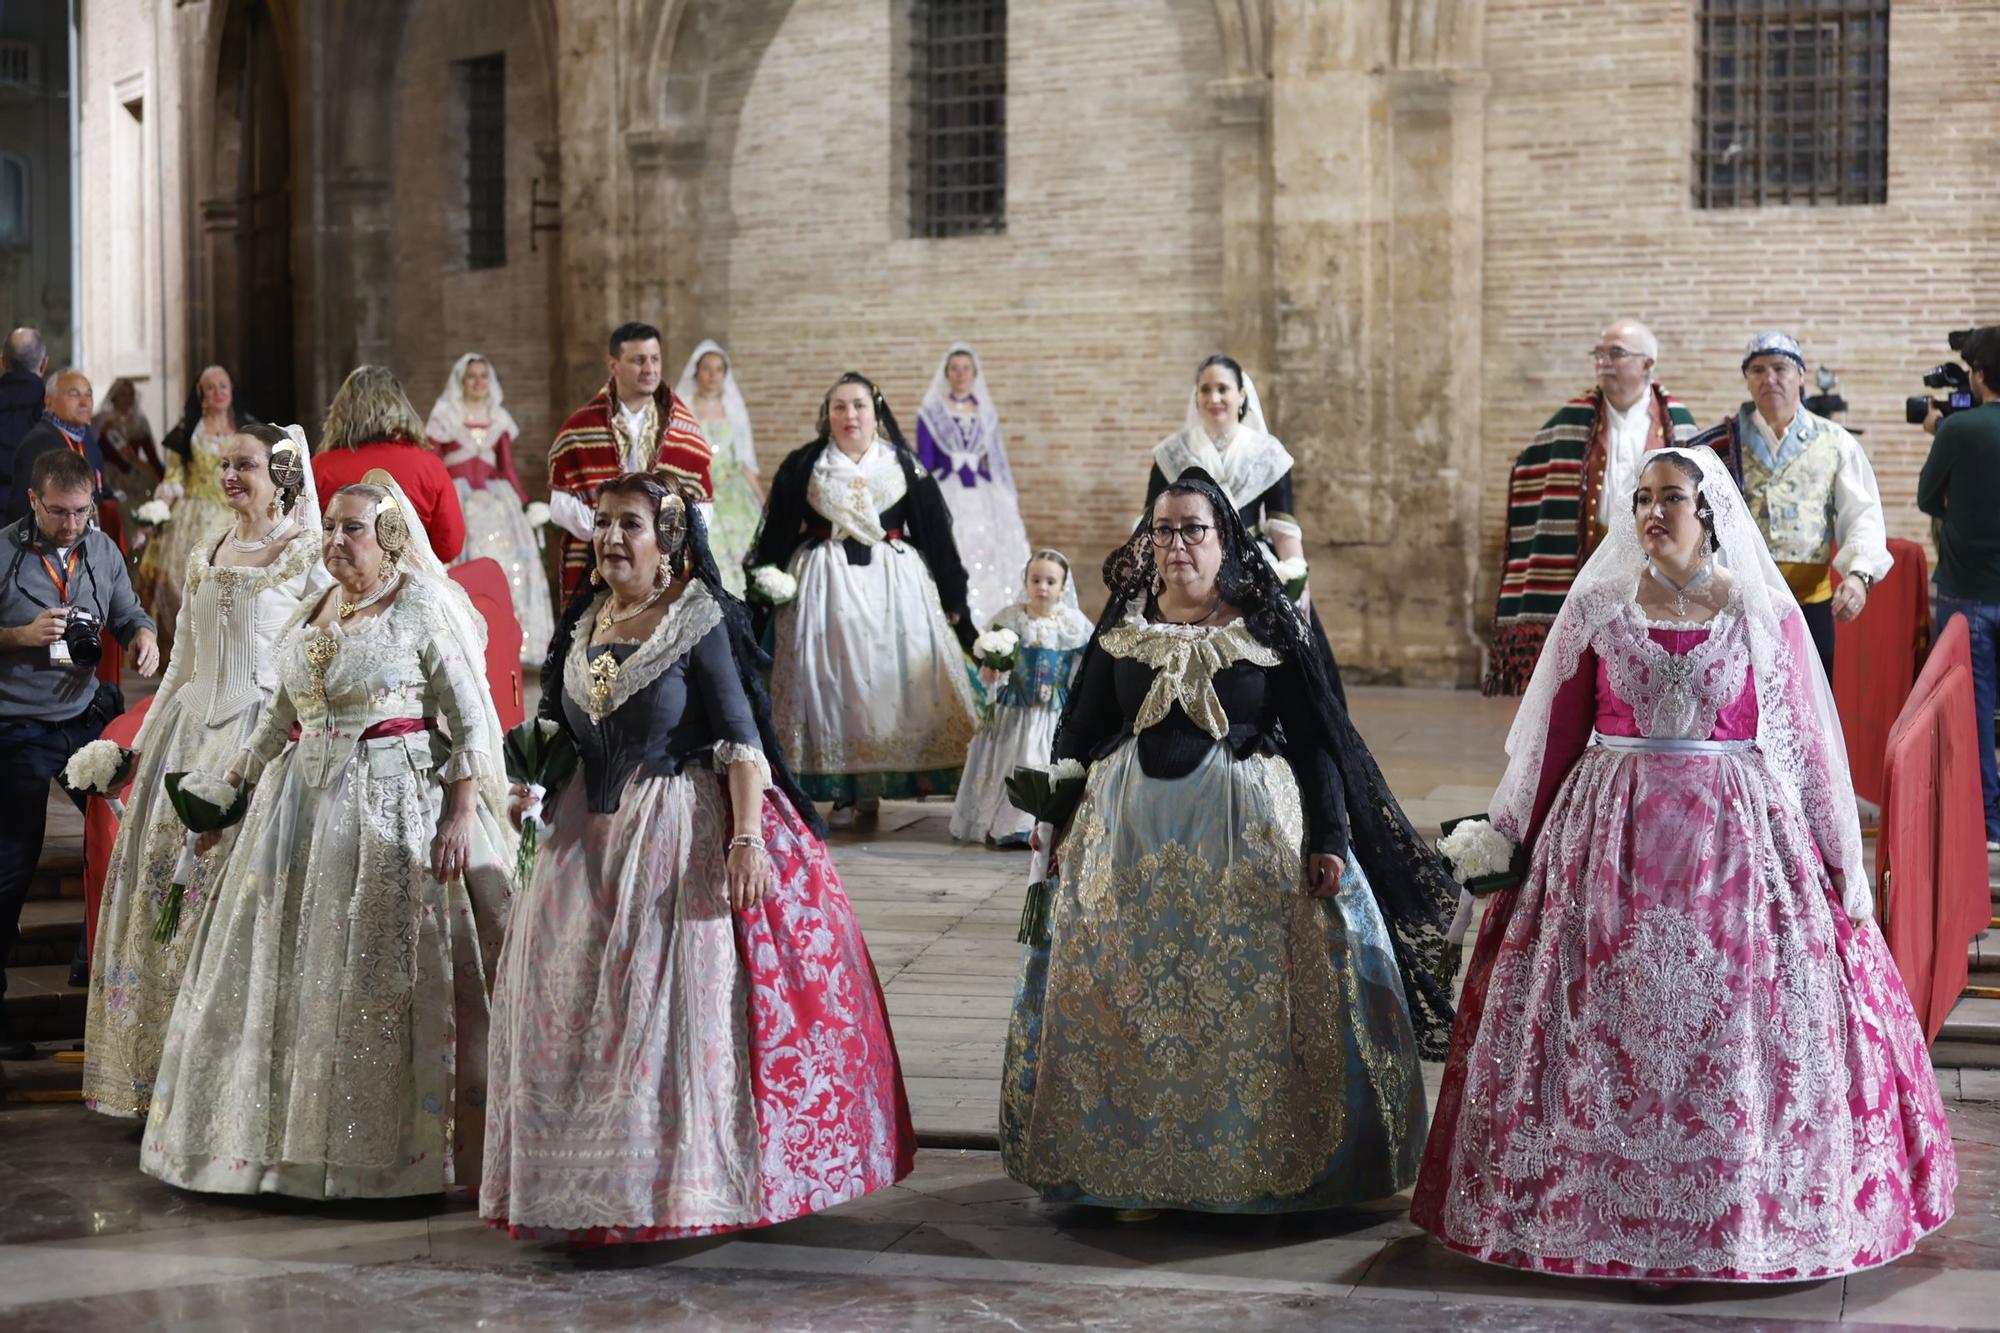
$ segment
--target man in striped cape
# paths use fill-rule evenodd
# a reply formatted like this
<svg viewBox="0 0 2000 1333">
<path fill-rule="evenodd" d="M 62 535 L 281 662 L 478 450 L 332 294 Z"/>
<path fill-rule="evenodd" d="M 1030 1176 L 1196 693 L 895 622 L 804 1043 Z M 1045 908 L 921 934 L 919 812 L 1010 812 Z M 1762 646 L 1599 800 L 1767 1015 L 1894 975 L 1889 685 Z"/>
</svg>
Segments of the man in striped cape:
<svg viewBox="0 0 2000 1333">
<path fill-rule="evenodd" d="M 1606 531 L 1614 511 L 1630 502 L 1645 451 L 1688 441 L 1697 431 L 1694 416 L 1652 380 L 1658 340 L 1637 320 L 1621 319 L 1605 328 L 1592 352 L 1597 384 L 1562 405 L 1516 459 L 1509 481 L 1506 551 L 1483 691 L 1487 694 L 1517 694 L 1527 685 L 1548 630 L 1579 569 Z"/>
</svg>

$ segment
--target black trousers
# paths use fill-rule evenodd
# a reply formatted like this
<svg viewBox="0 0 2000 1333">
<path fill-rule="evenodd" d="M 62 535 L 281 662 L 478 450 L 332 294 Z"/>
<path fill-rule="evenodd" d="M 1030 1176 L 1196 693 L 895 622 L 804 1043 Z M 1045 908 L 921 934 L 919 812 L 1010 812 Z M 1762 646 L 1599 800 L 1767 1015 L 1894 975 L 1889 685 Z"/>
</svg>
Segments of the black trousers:
<svg viewBox="0 0 2000 1333">
<path fill-rule="evenodd" d="M 19 923 L 28 888 L 39 860 L 45 833 L 49 783 L 60 775 L 73 752 L 99 735 L 104 722 L 87 714 L 64 722 L 25 719 L 0 720 L 0 996 L 5 996 L 5 963 L 10 960 L 19 936 Z M 83 798 L 69 792 L 80 811 L 84 805 Z"/>
<path fill-rule="evenodd" d="M 1830 685 L 1833 677 L 1835 649 L 1835 625 L 1832 608 L 1832 600 L 1802 605 L 1801 611 L 1818 653 Z"/>
</svg>

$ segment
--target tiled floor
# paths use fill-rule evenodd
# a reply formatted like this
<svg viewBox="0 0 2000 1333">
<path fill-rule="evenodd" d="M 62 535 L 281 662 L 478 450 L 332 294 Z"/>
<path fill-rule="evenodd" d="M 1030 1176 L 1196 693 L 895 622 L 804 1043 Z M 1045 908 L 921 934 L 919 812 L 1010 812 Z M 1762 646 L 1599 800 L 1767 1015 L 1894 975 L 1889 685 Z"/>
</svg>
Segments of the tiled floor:
<svg viewBox="0 0 2000 1333">
<path fill-rule="evenodd" d="M 942 806 L 889 806 L 875 829 L 835 836 L 836 854 L 884 980 L 925 1149 L 902 1186 L 819 1216 L 747 1236 L 583 1253 L 512 1242 L 482 1226 L 462 1192 L 440 1200 L 332 1206 L 194 1196 L 171 1190 L 136 1172 L 136 1131 L 67 1105 L 0 1110 L 0 1328 L 14 1331 L 561 1328 L 1022 1329 L 1786 1329 L 1815 1325 L 2000 1327 L 2000 1072 L 1944 1071 L 1963 1173 L 1956 1219 L 1900 1264 L 1840 1281 L 1765 1289 L 1694 1287 L 1647 1305 L 1618 1284 L 1545 1279 L 1486 1267 L 1444 1252 L 1407 1223 L 1405 1198 L 1355 1210 L 1285 1219 L 1176 1218 L 1122 1226 L 1089 1211 L 1051 1206 L 1006 1179 L 990 1150 L 1000 1049 L 1018 954 L 1014 940 L 1027 857 L 950 844 Z M 1482 807 L 1498 769 L 1510 705 L 1464 693 L 1356 690 L 1356 715 L 1419 825 Z"/>
</svg>

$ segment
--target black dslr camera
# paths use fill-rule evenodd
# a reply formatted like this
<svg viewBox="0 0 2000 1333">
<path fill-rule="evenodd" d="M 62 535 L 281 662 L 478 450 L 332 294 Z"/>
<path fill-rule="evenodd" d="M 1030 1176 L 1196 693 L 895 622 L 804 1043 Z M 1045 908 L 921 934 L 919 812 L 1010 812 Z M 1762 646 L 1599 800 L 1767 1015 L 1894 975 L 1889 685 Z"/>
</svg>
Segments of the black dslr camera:
<svg viewBox="0 0 2000 1333">
<path fill-rule="evenodd" d="M 59 655 L 52 650 L 52 657 L 63 656 L 76 665 L 94 668 L 101 659 L 100 620 L 91 610 L 78 606 L 70 606 L 65 620 L 60 644 L 65 652 Z"/>
<path fill-rule="evenodd" d="M 1932 398 L 1927 395 L 1911 396 L 1906 399 L 1906 421 L 1914 425 L 1923 424 L 1933 406 L 1942 418 L 1975 405 L 1968 368 L 1956 362 L 1946 362 L 1925 373 L 1923 383 L 1927 388 L 1947 390 L 1945 398 Z M 1948 345 L 1953 352 L 1961 352 L 1973 329 L 1952 331 L 1948 335 Z"/>
</svg>

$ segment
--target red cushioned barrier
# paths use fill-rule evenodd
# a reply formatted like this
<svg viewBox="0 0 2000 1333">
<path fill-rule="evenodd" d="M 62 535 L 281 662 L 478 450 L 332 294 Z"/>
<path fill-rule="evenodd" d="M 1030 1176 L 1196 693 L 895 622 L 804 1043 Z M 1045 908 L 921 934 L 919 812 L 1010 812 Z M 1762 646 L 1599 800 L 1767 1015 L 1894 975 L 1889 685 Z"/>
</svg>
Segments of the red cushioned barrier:
<svg viewBox="0 0 2000 1333">
<path fill-rule="evenodd" d="M 1884 934 L 1928 1039 L 1933 1041 L 1967 982 L 1967 945 L 1988 923 L 1991 913 L 1978 756 L 1979 733 L 1974 706 L 1968 636 L 1962 619 L 1948 624 L 1931 651 L 1888 741 L 1878 858 L 1877 894 Z"/>
<path fill-rule="evenodd" d="M 91 797 L 86 801 L 84 842 L 85 860 L 85 919 L 87 947 L 93 950 L 99 908 L 109 860 L 119 827 L 119 821 L 105 798 Z M 101 734 L 101 738 L 112 740 L 121 746 L 130 747 L 154 699 L 150 695 L 135 707 L 113 719 Z M 125 790 L 120 792 L 121 801 L 129 794 L 129 781 Z"/>
<path fill-rule="evenodd" d="M 1887 542 L 1894 564 L 1889 574 L 1871 591 L 1863 614 L 1855 621 L 1837 624 L 1833 688 L 1856 793 L 1878 805 L 1883 799 L 1884 768 L 1889 734 L 1909 697 L 1930 631 L 1928 568 L 1923 547 L 1901 538 Z"/>
<path fill-rule="evenodd" d="M 516 726 L 525 716 L 522 669 L 520 661 L 523 633 L 512 608 L 511 593 L 503 567 L 493 559 L 483 558 L 450 567 L 450 575 L 468 592 L 477 610 L 485 618 L 487 629 L 486 672 L 496 711 L 503 730 Z"/>
</svg>

